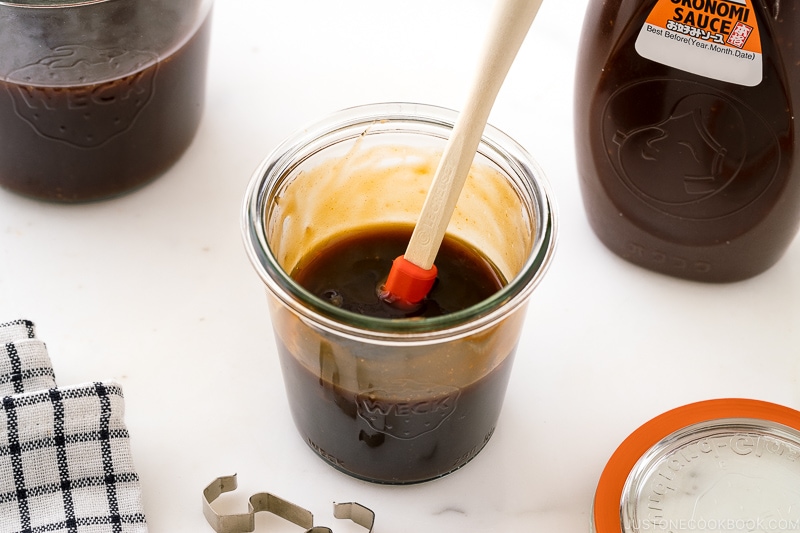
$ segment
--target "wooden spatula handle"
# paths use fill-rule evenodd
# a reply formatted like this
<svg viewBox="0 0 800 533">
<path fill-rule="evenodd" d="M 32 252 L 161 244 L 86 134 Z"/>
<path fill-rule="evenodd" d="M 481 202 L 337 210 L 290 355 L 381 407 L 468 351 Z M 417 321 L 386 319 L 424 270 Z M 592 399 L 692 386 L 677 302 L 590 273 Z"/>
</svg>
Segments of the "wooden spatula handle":
<svg viewBox="0 0 800 533">
<path fill-rule="evenodd" d="M 501 86 L 543 0 L 499 0 L 494 12 L 494 22 L 485 45 L 479 67 L 464 108 L 459 114 L 445 149 L 405 254 L 407 260 L 424 269 L 431 269 L 459 196 L 467 177 L 491 110 Z"/>
</svg>

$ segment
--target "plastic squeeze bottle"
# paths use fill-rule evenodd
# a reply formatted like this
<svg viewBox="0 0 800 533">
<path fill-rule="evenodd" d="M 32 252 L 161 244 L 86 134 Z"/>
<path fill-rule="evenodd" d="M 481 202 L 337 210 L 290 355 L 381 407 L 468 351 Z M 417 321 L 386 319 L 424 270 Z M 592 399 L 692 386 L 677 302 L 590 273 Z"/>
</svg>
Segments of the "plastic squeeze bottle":
<svg viewBox="0 0 800 533">
<path fill-rule="evenodd" d="M 794 116 L 800 106 L 800 1 L 784 0 L 591 0 L 587 9 L 577 65 L 575 107 L 577 161 L 584 204 L 592 228 L 606 246 L 620 256 L 643 267 L 674 276 L 709 282 L 729 282 L 752 277 L 775 265 L 793 240 L 800 224 L 800 169 L 796 158 L 798 126 Z"/>
</svg>

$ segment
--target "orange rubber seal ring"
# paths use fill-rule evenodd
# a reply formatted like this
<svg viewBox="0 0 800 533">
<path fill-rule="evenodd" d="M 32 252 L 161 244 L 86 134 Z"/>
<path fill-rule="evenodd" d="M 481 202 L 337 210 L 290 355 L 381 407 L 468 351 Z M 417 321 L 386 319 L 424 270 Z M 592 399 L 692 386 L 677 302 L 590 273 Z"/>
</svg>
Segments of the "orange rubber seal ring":
<svg viewBox="0 0 800 533">
<path fill-rule="evenodd" d="M 640 458 L 653 446 L 669 435 L 691 425 L 722 419 L 740 418 L 766 420 L 781 424 L 800 432 L 800 412 L 790 408 L 768 402 L 746 399 L 719 399 L 694 403 L 665 412 L 641 426 L 626 439 L 622 443 L 612 455 L 600 477 L 595 495 L 593 515 L 595 533 L 623 533 L 620 517 L 620 506 L 624 487 L 630 473 Z"/>
</svg>

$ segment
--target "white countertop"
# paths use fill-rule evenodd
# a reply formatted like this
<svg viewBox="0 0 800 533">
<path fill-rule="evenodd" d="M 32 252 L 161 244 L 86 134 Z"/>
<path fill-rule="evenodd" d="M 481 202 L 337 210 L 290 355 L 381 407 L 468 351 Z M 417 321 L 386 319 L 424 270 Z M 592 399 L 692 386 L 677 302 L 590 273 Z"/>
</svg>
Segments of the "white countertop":
<svg viewBox="0 0 800 533">
<path fill-rule="evenodd" d="M 415 101 L 457 108 L 461 107 L 492 3 L 478 0 L 409 0 L 405 2 L 220 0 L 216 6 L 205 115 L 194 144 L 171 170 L 149 186 L 118 199 L 87 205 L 67 206 L 35 202 L 0 190 L 0 321 L 29 318 L 47 345 L 60 386 L 114 377 L 122 383 L 126 398 L 126 417 L 151 532 L 212 532 L 201 512 L 201 490 L 216 477 L 238 472 L 240 487 L 228 501 L 232 512 L 244 512 L 249 494 L 268 490 L 313 512 L 317 523 L 342 533 L 364 529 L 332 517 L 331 502 L 357 501 L 375 511 L 378 533 L 533 531 L 587 533 L 592 499 L 599 474 L 613 450 L 636 427 L 665 410 L 698 400 L 722 397 L 749 397 L 800 408 L 800 238 L 775 268 L 752 280 L 731 285 L 703 285 L 665 277 L 630 265 L 608 252 L 592 234 L 583 212 L 575 166 L 572 130 L 572 80 L 580 25 L 587 0 L 546 1 L 496 103 L 490 122 L 516 139 L 536 157 L 550 178 L 560 210 L 560 244 L 552 268 L 535 292 L 497 431 L 487 447 L 467 466 L 442 480 L 410 487 L 378 486 L 348 478 L 322 462 L 300 439 L 290 419 L 261 283 L 245 256 L 239 226 L 241 201 L 250 175 L 262 158 L 289 133 L 340 108 L 380 101 Z M 264 515 L 256 531 L 298 531 L 298 527 Z"/>
</svg>

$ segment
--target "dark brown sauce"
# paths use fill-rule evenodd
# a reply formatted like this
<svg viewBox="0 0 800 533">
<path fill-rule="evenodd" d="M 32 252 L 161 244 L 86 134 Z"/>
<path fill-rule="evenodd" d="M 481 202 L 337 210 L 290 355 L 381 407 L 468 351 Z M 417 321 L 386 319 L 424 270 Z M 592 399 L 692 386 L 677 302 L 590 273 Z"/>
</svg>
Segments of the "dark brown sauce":
<svg viewBox="0 0 800 533">
<path fill-rule="evenodd" d="M 608 248 L 637 265 L 674 276 L 710 282 L 727 282 L 749 278 L 769 268 L 783 255 L 797 232 L 800 221 L 800 173 L 796 156 L 797 121 L 793 118 L 800 105 L 800 18 L 796 2 L 777 1 L 767 8 L 762 0 L 755 0 L 749 23 L 758 22 L 763 54 L 763 79 L 755 87 L 725 82 L 681 70 L 642 57 L 635 48 L 636 39 L 656 1 L 612 0 L 588 4 L 577 70 L 575 112 L 578 165 L 584 202 L 592 228 Z"/>
<path fill-rule="evenodd" d="M 413 228 L 406 226 L 388 226 L 365 229 L 343 237 L 309 253 L 290 274 L 302 286 L 318 297 L 340 308 L 367 316 L 385 318 L 435 317 L 465 309 L 487 298 L 501 289 L 504 281 L 491 262 L 459 240 L 446 236 L 436 258 L 438 274 L 436 282 L 425 300 L 417 307 L 410 310 L 388 303 L 380 298 L 378 289 L 390 271 L 393 259 L 403 254 L 408 243 Z"/>
<path fill-rule="evenodd" d="M 355 391 L 339 386 L 336 380 L 337 368 L 328 368 L 333 361 L 325 357 L 325 349 L 320 355 L 320 366 L 328 369 L 322 377 L 311 372 L 295 359 L 283 343 L 278 342 L 284 380 L 294 422 L 307 445 L 333 466 L 353 476 L 375 482 L 394 484 L 407 484 L 431 480 L 454 471 L 468 462 L 483 448 L 493 434 L 502 405 L 514 357 L 512 352 L 499 365 L 479 381 L 461 388 L 406 382 L 407 397 L 387 396 L 378 389 Z"/>
<path fill-rule="evenodd" d="M 297 346 L 306 346 L 311 353 L 292 353 L 283 338 L 293 339 L 288 322 L 276 336 L 292 416 L 306 444 L 333 466 L 353 476 L 375 482 L 398 484 L 416 483 L 440 477 L 467 463 L 483 448 L 493 433 L 503 401 L 514 353 L 490 353 L 494 346 L 515 346 L 513 341 L 492 342 L 493 336 L 504 334 L 502 326 L 472 338 L 453 340 L 431 357 L 429 347 L 408 348 L 404 353 L 393 347 L 338 340 L 335 346 L 321 336 L 317 342 L 313 333 L 302 333 L 302 342 L 287 341 Z M 404 252 L 413 228 L 402 226 L 367 228 L 311 252 L 292 276 L 313 293 L 351 311 L 384 318 L 403 318 L 407 312 L 381 300 L 378 287 L 388 273 L 393 259 Z M 411 313 L 416 317 L 433 317 L 467 308 L 498 291 L 505 283 L 489 261 L 460 241 L 447 236 L 437 257 L 438 282 L 420 308 Z M 376 385 L 369 376 L 378 376 L 383 385 Z M 421 351 L 422 368 L 416 366 Z"/>
<path fill-rule="evenodd" d="M 206 66 L 211 24 L 210 15 L 195 35 L 174 54 L 141 70 L 117 79 L 95 84 L 55 87 L 26 85 L 22 82 L 28 69 L 44 68 L 46 61 L 16 70 L 5 80 L 0 80 L 0 185 L 21 194 L 40 199 L 67 202 L 81 202 L 111 197 L 136 188 L 152 180 L 172 165 L 185 151 L 195 135 L 203 109 Z M 79 46 L 61 47 L 54 52 L 52 62 L 63 56 L 85 54 L 110 61 L 123 59 L 138 61 L 135 57 L 114 56 L 115 52 L 90 50 Z M 148 53 L 125 51 L 128 56 L 139 54 L 143 62 Z"/>
</svg>

